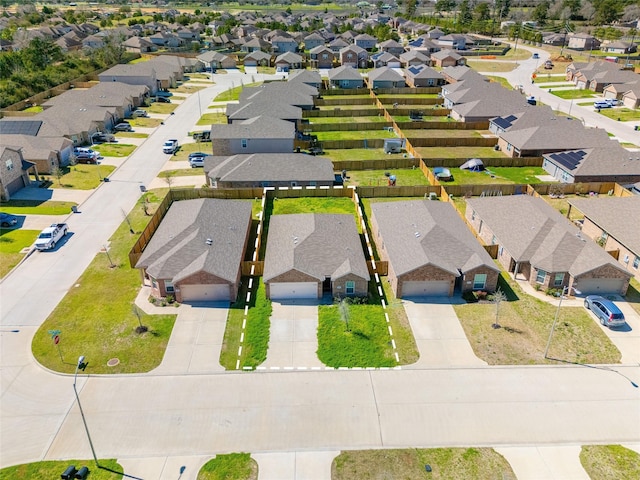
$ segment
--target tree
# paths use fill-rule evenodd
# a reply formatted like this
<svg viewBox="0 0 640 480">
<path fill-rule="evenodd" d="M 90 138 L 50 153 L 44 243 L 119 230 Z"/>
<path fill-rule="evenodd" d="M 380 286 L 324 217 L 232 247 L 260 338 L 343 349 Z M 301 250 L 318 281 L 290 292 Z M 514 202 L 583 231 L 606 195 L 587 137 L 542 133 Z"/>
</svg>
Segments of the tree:
<svg viewBox="0 0 640 480">
<path fill-rule="evenodd" d="M 492 326 L 495 330 L 495 328 L 500 328 L 499 319 L 499 310 L 500 304 L 507 299 L 506 295 L 499 287 L 498 290 L 494 293 L 493 298 L 493 302 L 496 307 L 496 312 L 495 321 Z"/>
<path fill-rule="evenodd" d="M 64 169 L 60 167 L 58 167 L 52 170 L 53 175 L 57 180 L 60 186 L 62 186 L 61 180 L 65 173 Z"/>
<path fill-rule="evenodd" d="M 498 15 L 498 19 L 501 20 L 508 17 L 510 8 L 511 0 L 496 0 L 495 3 L 495 11 Z"/>
<path fill-rule="evenodd" d="M 459 6 L 459 24 L 467 26 L 471 24 L 473 20 L 473 16 L 469 1 L 470 0 L 462 0 Z"/>
<path fill-rule="evenodd" d="M 595 9 L 595 13 L 594 22 L 597 24 L 610 24 L 617 20 L 619 20 L 623 13 L 623 6 L 619 0 L 594 0 L 593 5 Z"/>
<path fill-rule="evenodd" d="M 417 0 L 407 0 L 405 11 L 406 15 L 410 18 L 414 16 L 416 12 L 417 6 Z"/>
<path fill-rule="evenodd" d="M 549 12 L 550 4 L 548 0 L 544 0 L 537 5 L 534 9 L 532 13 L 532 19 L 538 22 L 539 24 L 544 25 L 547 20 Z"/>
<path fill-rule="evenodd" d="M 456 4 L 455 0 L 437 0 L 435 6 L 435 11 L 438 12 L 449 12 L 455 9 Z"/>
<path fill-rule="evenodd" d="M 476 5 L 474 9 L 475 17 L 476 20 L 481 22 L 486 21 L 490 19 L 491 15 L 490 7 L 488 3 L 483 2 Z"/>
</svg>

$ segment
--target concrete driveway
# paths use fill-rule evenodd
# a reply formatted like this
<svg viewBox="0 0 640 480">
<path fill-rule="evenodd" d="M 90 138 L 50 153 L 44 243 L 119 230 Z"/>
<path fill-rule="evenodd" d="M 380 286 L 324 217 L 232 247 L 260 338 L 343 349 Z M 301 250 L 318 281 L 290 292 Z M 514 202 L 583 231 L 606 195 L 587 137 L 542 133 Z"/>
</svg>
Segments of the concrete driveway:
<svg viewBox="0 0 640 480">
<path fill-rule="evenodd" d="M 318 302 L 314 300 L 290 300 L 292 301 L 281 302 L 273 301 L 272 306 L 269 347 L 266 362 L 261 366 L 272 369 L 285 368 L 283 369 L 321 367 L 322 363 L 318 360 L 317 355 Z"/>
<path fill-rule="evenodd" d="M 449 297 L 426 297 L 421 299 L 402 300 L 420 353 L 420 358 L 412 367 L 476 366 L 486 366 L 485 362 L 476 357 L 455 313 Z"/>
<path fill-rule="evenodd" d="M 626 364 L 640 364 L 640 316 L 629 303 L 623 300 L 622 297 L 616 296 L 614 300 L 617 306 L 621 309 L 624 314 L 627 325 L 620 328 L 610 329 L 601 325 L 599 319 L 591 312 L 589 312 L 594 321 L 598 323 L 598 325 L 622 354 L 621 363 Z"/>
</svg>

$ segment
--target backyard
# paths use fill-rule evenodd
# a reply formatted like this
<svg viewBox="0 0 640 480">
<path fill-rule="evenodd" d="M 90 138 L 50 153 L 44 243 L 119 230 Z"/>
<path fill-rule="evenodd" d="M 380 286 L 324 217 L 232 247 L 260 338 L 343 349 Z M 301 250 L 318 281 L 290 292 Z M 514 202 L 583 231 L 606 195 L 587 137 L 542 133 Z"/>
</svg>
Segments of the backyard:
<svg viewBox="0 0 640 480">
<path fill-rule="evenodd" d="M 478 172 L 456 168 L 450 169 L 454 179 L 453 181 L 441 182 L 445 185 L 493 184 L 521 184 L 542 183 L 538 176 L 541 175 L 546 175 L 546 171 L 540 167 L 488 167 L 485 171 Z"/>
<path fill-rule="evenodd" d="M 375 149 L 332 149 L 326 150 L 323 154 L 323 156 L 327 157 L 334 161 L 351 160 L 370 160 L 403 158 L 405 154 L 385 154 L 382 148 L 377 148 Z"/>
<path fill-rule="evenodd" d="M 394 131 L 390 131 L 386 128 L 382 128 L 377 130 L 351 131 L 340 131 L 314 132 L 313 135 L 317 136 L 318 141 L 343 141 L 354 140 L 379 139 L 398 138 Z"/>
<path fill-rule="evenodd" d="M 462 159 L 475 158 L 503 158 L 506 156 L 501 151 L 497 151 L 490 147 L 417 147 L 416 150 L 419 155 L 426 159 L 449 158 L 458 158 Z M 437 166 L 437 162 L 432 162 L 433 166 Z"/>
<path fill-rule="evenodd" d="M 309 120 L 311 125 L 316 124 L 347 124 L 379 122 L 388 122 L 381 114 L 377 116 L 345 117 L 310 117 Z"/>
<path fill-rule="evenodd" d="M 348 176 L 349 178 L 345 185 L 368 186 L 386 186 L 389 182 L 389 176 L 385 174 L 395 175 L 396 179 L 396 186 L 402 186 L 425 185 L 429 184 L 427 179 L 419 168 L 413 169 L 399 169 L 377 170 L 348 170 Z"/>
</svg>

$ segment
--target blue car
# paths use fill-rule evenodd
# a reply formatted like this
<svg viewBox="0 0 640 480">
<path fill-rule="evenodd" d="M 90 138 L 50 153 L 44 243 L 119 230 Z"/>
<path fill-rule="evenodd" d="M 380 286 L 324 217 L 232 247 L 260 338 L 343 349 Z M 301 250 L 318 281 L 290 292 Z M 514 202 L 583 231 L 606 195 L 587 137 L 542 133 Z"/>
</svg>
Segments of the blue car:
<svg viewBox="0 0 640 480">
<path fill-rule="evenodd" d="M 601 296 L 593 295 L 585 297 L 584 304 L 585 308 L 592 311 L 600 321 L 603 326 L 612 327 L 619 327 L 625 325 L 626 321 L 623 313 L 613 302 Z"/>
</svg>

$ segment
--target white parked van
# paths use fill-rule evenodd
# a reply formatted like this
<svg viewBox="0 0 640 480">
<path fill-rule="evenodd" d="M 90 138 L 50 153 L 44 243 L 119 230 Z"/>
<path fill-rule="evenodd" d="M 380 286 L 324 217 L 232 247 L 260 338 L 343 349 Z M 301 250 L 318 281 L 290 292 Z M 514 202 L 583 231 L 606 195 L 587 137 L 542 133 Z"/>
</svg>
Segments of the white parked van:
<svg viewBox="0 0 640 480">
<path fill-rule="evenodd" d="M 612 107 L 611 103 L 606 100 L 596 100 L 594 103 L 594 107 L 595 109 L 610 108 Z"/>
</svg>

